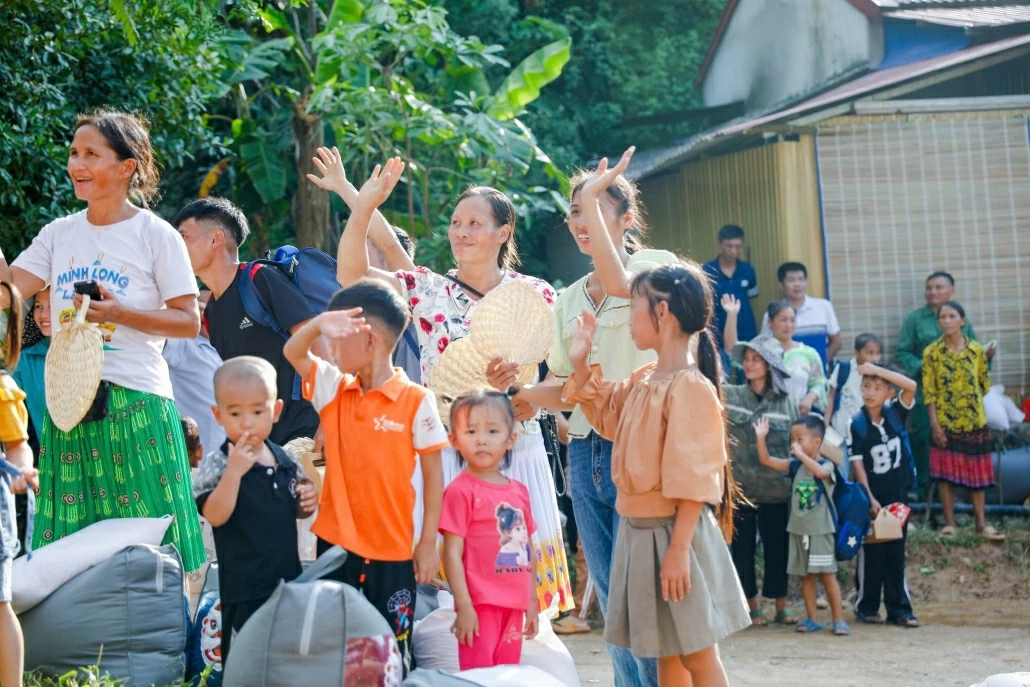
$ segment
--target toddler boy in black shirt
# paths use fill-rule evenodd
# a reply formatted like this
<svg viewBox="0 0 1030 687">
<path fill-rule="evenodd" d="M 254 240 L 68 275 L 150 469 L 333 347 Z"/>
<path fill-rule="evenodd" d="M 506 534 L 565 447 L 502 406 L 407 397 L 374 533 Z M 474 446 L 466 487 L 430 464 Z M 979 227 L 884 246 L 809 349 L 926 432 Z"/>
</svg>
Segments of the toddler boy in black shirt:
<svg viewBox="0 0 1030 687">
<path fill-rule="evenodd" d="M 221 448 L 208 454 L 200 463 L 194 483 L 194 494 L 198 509 L 212 526 L 218 563 L 222 613 L 222 636 L 221 657 L 224 664 L 228 657 L 232 636 L 271 595 L 280 581 L 297 577 L 302 570 L 298 552 L 296 519 L 309 517 L 317 505 L 317 493 L 311 481 L 287 453 L 268 439 L 283 406 L 276 393 L 276 373 L 271 364 L 260 358 L 245 356 L 226 361 L 215 374 L 215 417 L 225 430 L 227 441 Z"/>
<path fill-rule="evenodd" d="M 870 515 L 875 519 L 881 508 L 894 503 L 904 503 L 907 493 L 915 483 L 914 461 L 905 424 L 908 411 L 913 407 L 917 383 L 898 371 L 872 363 L 864 363 L 854 371 L 862 376 L 861 389 L 863 408 L 849 421 L 848 444 L 853 476 L 866 490 L 870 498 Z M 913 613 L 905 579 L 905 544 L 908 530 L 905 524 L 902 539 L 864 545 L 857 558 L 858 596 L 855 603 L 855 614 L 861 622 L 881 625 L 885 621 L 879 612 L 882 589 L 887 622 L 904 627 L 918 627 L 919 623 Z"/>
</svg>

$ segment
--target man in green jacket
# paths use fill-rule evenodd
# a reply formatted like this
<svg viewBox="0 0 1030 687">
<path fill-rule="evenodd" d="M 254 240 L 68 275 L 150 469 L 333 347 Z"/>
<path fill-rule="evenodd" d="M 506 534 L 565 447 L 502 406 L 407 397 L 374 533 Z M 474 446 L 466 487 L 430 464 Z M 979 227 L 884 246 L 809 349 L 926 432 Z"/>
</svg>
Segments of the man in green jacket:
<svg viewBox="0 0 1030 687">
<path fill-rule="evenodd" d="M 943 335 L 937 321 L 939 307 L 953 298 L 955 290 L 955 282 L 951 274 L 941 271 L 930 274 L 925 283 L 925 296 L 927 305 L 915 310 L 907 316 L 900 334 L 897 361 L 903 368 L 907 376 L 919 382 L 915 405 L 908 415 L 910 441 L 916 466 L 920 499 L 925 497 L 929 476 L 930 422 L 922 392 L 921 375 L 923 350 Z M 962 332 L 971 340 L 976 340 L 976 335 L 968 319 Z M 993 345 L 984 351 L 989 360 L 994 357 L 995 350 Z"/>
</svg>

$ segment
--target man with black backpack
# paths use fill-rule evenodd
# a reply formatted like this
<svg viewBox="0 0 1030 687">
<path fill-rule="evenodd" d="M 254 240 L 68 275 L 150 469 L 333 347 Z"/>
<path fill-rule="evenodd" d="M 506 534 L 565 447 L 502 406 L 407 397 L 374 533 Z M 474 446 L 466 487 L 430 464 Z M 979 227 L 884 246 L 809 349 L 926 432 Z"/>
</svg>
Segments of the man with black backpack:
<svg viewBox="0 0 1030 687">
<path fill-rule="evenodd" d="M 278 396 L 284 403 L 283 411 L 270 436 L 271 442 L 284 447 L 294 439 L 315 437 L 319 426 L 319 418 L 313 407 L 300 395 L 300 382 L 293 368 L 282 354 L 286 339 L 317 315 L 315 307 L 291 279 L 273 266 L 264 262 L 240 263 L 239 250 L 249 234 L 248 222 L 242 211 L 225 198 L 207 197 L 192 202 L 182 209 L 172 221 L 186 243 L 194 274 L 211 290 L 212 296 L 203 314 L 213 346 L 224 360 L 246 355 L 259 357 L 269 362 L 276 370 Z M 257 297 L 250 299 L 244 307 L 248 293 Z M 254 309 L 262 311 L 256 317 Z"/>
</svg>

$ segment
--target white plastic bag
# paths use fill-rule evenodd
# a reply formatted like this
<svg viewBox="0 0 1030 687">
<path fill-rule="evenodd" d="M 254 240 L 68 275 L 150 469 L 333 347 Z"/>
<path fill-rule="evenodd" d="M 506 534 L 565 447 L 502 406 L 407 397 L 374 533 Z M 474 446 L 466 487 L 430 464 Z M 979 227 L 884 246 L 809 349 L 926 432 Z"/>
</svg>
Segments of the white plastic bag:
<svg viewBox="0 0 1030 687">
<path fill-rule="evenodd" d="M 1002 431 L 1008 431 L 1010 428 L 1011 421 L 1006 408 L 1005 400 L 1012 401 L 1004 396 L 1004 391 L 1003 387 L 997 386 L 992 386 L 983 399 L 983 403 L 987 419 L 987 424 L 989 428 Z"/>
<path fill-rule="evenodd" d="M 981 683 L 970 687 L 1030 687 L 1030 672 L 1022 672 L 1020 673 L 1000 674 L 989 677 Z"/>
<path fill-rule="evenodd" d="M 564 683 L 553 676 L 537 668 L 526 666 L 498 666 L 493 668 L 472 670 L 457 673 L 456 676 L 476 683 L 485 687 L 563 687 Z M 579 684 L 578 677 L 575 684 Z"/>
<path fill-rule="evenodd" d="M 416 624 L 413 631 L 412 642 L 416 664 L 421 668 L 441 670 L 457 674 L 459 668 L 457 654 L 458 650 L 457 641 L 451 631 L 456 615 L 453 609 L 453 601 L 441 599 L 441 607 Z M 524 641 L 521 662 L 522 667 L 535 667 L 551 675 L 565 685 L 579 687 L 580 683 L 574 660 L 568 650 L 554 632 L 546 615 L 541 614 L 539 622 L 540 629 L 537 637 L 530 641 Z M 521 682 L 498 682 L 489 684 L 508 685 L 524 684 Z M 540 683 L 532 687 L 543 687 Z"/>
</svg>

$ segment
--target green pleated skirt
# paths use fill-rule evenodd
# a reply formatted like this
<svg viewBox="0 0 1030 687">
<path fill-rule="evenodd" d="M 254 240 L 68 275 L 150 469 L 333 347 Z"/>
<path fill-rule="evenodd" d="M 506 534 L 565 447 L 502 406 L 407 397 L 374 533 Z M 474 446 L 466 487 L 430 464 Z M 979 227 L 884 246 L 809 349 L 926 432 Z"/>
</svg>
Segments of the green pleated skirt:
<svg viewBox="0 0 1030 687">
<path fill-rule="evenodd" d="M 53 425 L 48 412 L 43 423 L 39 464 L 40 491 L 34 528 L 33 547 L 42 547 L 103 519 L 173 516 L 163 543 L 175 544 L 187 572 L 198 569 L 205 561 L 205 552 L 197 510 L 193 499 L 190 469 L 179 416 L 173 400 L 112 385 L 108 401 L 108 415 L 102 420 L 78 425 L 68 434 Z"/>
</svg>

